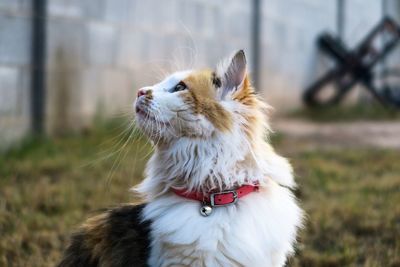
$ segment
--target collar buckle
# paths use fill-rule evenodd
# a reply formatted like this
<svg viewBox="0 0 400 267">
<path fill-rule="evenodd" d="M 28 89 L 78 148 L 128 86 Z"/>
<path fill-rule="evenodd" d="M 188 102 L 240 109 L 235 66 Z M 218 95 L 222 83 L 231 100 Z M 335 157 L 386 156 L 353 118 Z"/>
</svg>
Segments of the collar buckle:
<svg viewBox="0 0 400 267">
<path fill-rule="evenodd" d="M 236 190 L 226 190 L 228 191 L 224 191 L 213 193 L 210 194 L 210 206 L 212 207 L 225 206 L 229 205 L 234 204 L 238 201 L 238 194 Z M 232 201 L 227 203 L 225 203 L 225 199 L 226 200 L 228 195 L 231 195 Z M 217 198 L 220 197 L 222 198 Z M 217 204 L 220 203 L 222 204 Z"/>
</svg>

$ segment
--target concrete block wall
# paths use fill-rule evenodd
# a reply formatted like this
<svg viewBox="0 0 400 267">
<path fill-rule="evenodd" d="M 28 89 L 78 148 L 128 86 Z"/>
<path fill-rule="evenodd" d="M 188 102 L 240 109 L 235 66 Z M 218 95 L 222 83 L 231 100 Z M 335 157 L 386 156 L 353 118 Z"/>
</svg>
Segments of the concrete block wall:
<svg viewBox="0 0 400 267">
<path fill-rule="evenodd" d="M 304 89 L 332 66 L 316 49 L 315 41 L 319 33 L 327 31 L 338 35 L 337 15 L 338 11 L 338 1 L 292 0 L 265 0 L 263 4 L 262 45 L 262 88 L 266 98 L 273 105 L 279 106 L 279 110 L 291 110 L 301 105 L 301 95 Z M 344 42 L 350 49 L 357 45 L 360 41 L 378 22 L 383 17 L 382 2 L 374 0 L 344 0 L 344 31 L 343 36 Z M 398 10 L 392 13 L 400 14 Z"/>
<path fill-rule="evenodd" d="M 315 40 L 317 35 L 324 31 L 336 32 L 336 19 L 337 5 L 336 1 L 291 0 L 282 1 L 276 0 L 267 0 L 263 2 L 262 41 L 262 76 L 261 85 L 266 98 L 273 105 L 279 105 L 280 110 L 291 110 L 297 107 L 301 104 L 301 94 L 304 88 L 309 82 L 315 78 L 315 73 L 318 72 L 318 61 L 319 57 L 315 45 Z"/>
<path fill-rule="evenodd" d="M 29 129 L 30 123 L 30 101 L 29 103 L 30 95 L 30 48 L 31 29 L 30 18 L 31 14 L 30 1 L 20 0 L 2 0 L 0 3 L 0 144 L 5 144 L 1 147 L 11 143 L 14 140 L 19 139 L 26 134 Z"/>
<path fill-rule="evenodd" d="M 213 66 L 223 57 L 240 48 L 246 49 L 251 64 L 251 0 L 49 0 L 47 24 L 47 92 L 46 123 L 47 131 L 53 133 L 88 127 L 96 115 L 107 117 L 129 112 L 137 88 L 156 82 L 168 72 L 185 68 Z M 337 32 L 337 1 L 305 0 L 263 0 L 262 5 L 260 90 L 271 104 L 279 107 L 279 111 L 290 110 L 301 105 L 300 97 L 302 90 L 326 68 L 321 62 L 315 46 L 315 37 L 323 31 Z M 0 136 L 22 136 L 29 128 L 29 103 L 30 69 L 35 66 L 30 64 L 31 16 L 31 0 L 0 0 Z M 351 48 L 382 16 L 381 0 L 346 0 L 345 5 L 345 41 Z"/>
<path fill-rule="evenodd" d="M 47 127 L 49 132 L 54 132 L 89 126 L 92 118 L 97 114 L 108 116 L 128 112 L 134 99 L 137 88 L 156 82 L 170 71 L 184 68 L 214 66 L 221 57 L 228 55 L 236 48 L 250 49 L 250 0 L 213 1 L 209 0 L 171 0 L 167 1 L 155 0 L 144 1 L 134 0 L 91 0 L 79 1 L 51 0 L 48 9 L 48 84 Z"/>
</svg>

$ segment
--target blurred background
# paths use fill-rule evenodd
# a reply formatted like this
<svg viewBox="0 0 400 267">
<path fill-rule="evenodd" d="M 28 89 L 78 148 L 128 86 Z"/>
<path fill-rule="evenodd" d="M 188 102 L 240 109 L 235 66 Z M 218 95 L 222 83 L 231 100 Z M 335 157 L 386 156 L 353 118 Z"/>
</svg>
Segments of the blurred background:
<svg viewBox="0 0 400 267">
<path fill-rule="evenodd" d="M 127 189 L 141 180 L 144 165 L 151 152 L 151 146 L 133 129 L 131 108 L 137 88 L 157 82 L 169 72 L 187 68 L 212 67 L 235 50 L 243 48 L 247 54 L 252 80 L 260 94 L 275 108 L 271 123 L 275 131 L 271 139 L 279 152 L 293 161 L 300 189 L 295 191 L 308 215 L 308 222 L 301 234 L 295 258 L 291 259 L 287 266 L 400 266 L 400 123 L 395 90 L 385 90 L 388 81 L 381 82 L 385 72 L 399 67 L 400 55 L 397 45 L 398 34 L 383 34 L 372 40 L 379 43 L 376 49 L 359 45 L 372 42 L 364 38 L 388 16 L 394 24 L 400 23 L 400 1 L 394 0 L 146 0 L 0 0 L 0 236 L 0 266 L 54 266 L 67 242 L 69 235 L 78 224 L 99 209 L 135 199 Z M 329 71 L 338 69 L 337 78 L 333 78 L 330 91 L 350 83 L 346 97 L 337 105 L 313 108 L 303 103 L 304 93 Z M 392 37 L 396 41 L 384 57 L 365 69 L 369 59 L 385 51 L 383 43 Z M 321 48 L 321 37 L 326 32 L 330 37 L 328 53 Z M 373 97 L 370 84 L 382 89 Z"/>
</svg>

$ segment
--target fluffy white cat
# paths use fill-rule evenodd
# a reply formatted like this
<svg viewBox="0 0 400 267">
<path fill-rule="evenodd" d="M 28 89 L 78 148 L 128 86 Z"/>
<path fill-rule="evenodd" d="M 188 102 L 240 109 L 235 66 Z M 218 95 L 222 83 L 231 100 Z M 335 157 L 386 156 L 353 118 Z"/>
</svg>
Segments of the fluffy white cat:
<svg viewBox="0 0 400 267">
<path fill-rule="evenodd" d="M 145 179 L 136 189 L 144 196 L 148 203 L 143 211 L 144 219 L 151 221 L 151 249 L 149 266 L 283 266 L 288 255 L 292 253 L 297 231 L 302 221 L 302 212 L 289 188 L 295 187 L 291 167 L 287 160 L 276 154 L 270 145 L 265 141 L 269 130 L 268 123 L 265 113 L 268 106 L 261 101 L 250 84 L 246 69 L 246 59 L 243 51 L 238 51 L 234 56 L 220 64 L 216 70 L 187 71 L 175 73 L 160 83 L 140 89 L 136 103 L 137 125 L 156 143 L 156 150 L 147 166 Z M 176 188 L 206 196 L 213 192 L 233 190 L 247 184 L 259 186 L 258 190 L 239 199 L 234 204 L 217 207 L 212 207 L 212 212 L 206 217 L 202 216 L 199 211 L 203 203 L 177 194 L 171 189 Z"/>
<path fill-rule="evenodd" d="M 73 237 L 60 266 L 202 266 L 215 267 L 219 266 L 274 267 L 283 266 L 293 250 L 297 232 L 302 224 L 303 213 L 290 189 L 295 187 L 291 166 L 286 159 L 276 154 L 267 141 L 269 129 L 266 113 L 268 107 L 257 95 L 251 86 L 247 72 L 244 51 L 239 51 L 214 69 L 192 70 L 174 73 L 160 83 L 139 89 L 135 106 L 137 127 L 154 143 L 155 151 L 147 165 L 145 179 L 134 189 L 143 196 L 145 203 L 141 205 L 127 205 L 113 209 L 88 220 Z"/>
</svg>

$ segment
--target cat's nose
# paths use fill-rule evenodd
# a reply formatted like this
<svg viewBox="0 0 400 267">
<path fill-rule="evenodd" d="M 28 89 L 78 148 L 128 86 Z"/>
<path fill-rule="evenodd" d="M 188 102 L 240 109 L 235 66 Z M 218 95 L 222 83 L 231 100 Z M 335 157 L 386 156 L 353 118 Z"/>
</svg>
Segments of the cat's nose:
<svg viewBox="0 0 400 267">
<path fill-rule="evenodd" d="M 142 88 L 143 89 L 139 89 L 137 93 L 137 97 L 139 98 L 141 96 L 146 95 L 147 91 L 146 89 Z"/>
</svg>

